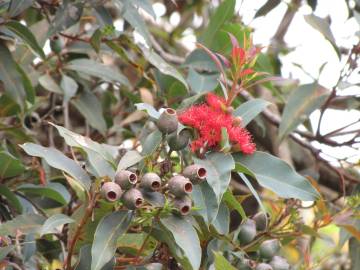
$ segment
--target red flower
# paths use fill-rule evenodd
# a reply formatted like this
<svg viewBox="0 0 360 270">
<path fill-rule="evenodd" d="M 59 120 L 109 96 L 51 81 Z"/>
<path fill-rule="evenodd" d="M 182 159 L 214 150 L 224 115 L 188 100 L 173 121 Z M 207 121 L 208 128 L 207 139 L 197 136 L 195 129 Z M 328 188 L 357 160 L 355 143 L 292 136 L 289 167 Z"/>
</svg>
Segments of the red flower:
<svg viewBox="0 0 360 270">
<path fill-rule="evenodd" d="M 246 53 L 244 49 L 240 47 L 236 46 L 232 48 L 232 58 L 233 62 L 235 65 L 240 67 L 245 63 L 246 59 Z"/>
<path fill-rule="evenodd" d="M 197 132 L 197 139 L 191 143 L 191 150 L 194 152 L 202 148 L 207 149 L 214 149 L 218 147 L 222 138 L 221 131 L 222 128 L 226 128 L 229 138 L 230 143 L 232 144 L 233 148 L 241 151 L 246 154 L 251 154 L 255 151 L 256 147 L 252 141 L 251 136 L 247 130 L 239 126 L 238 123 L 232 115 L 227 113 L 226 110 L 225 99 L 209 92 L 206 97 L 207 104 L 194 105 L 179 115 L 179 120 L 182 124 L 193 127 Z"/>
</svg>

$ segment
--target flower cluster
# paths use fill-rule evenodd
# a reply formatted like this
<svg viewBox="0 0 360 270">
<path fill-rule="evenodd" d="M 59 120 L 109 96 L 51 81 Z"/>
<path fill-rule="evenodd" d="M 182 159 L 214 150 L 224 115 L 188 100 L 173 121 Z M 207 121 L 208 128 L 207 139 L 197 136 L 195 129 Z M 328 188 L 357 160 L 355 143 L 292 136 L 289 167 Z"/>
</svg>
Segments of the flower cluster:
<svg viewBox="0 0 360 270">
<path fill-rule="evenodd" d="M 255 151 L 256 147 L 252 141 L 251 136 L 247 130 L 241 126 L 241 121 L 237 118 L 233 116 L 226 105 L 226 100 L 212 93 L 206 95 L 206 103 L 192 106 L 179 115 L 179 120 L 182 124 L 193 127 L 197 132 L 198 136 L 196 140 L 192 141 L 191 146 L 192 151 L 194 152 L 202 148 L 206 149 L 219 147 L 222 137 L 222 128 L 225 128 L 227 132 L 233 150 L 237 150 L 247 154 L 251 154 Z"/>
</svg>

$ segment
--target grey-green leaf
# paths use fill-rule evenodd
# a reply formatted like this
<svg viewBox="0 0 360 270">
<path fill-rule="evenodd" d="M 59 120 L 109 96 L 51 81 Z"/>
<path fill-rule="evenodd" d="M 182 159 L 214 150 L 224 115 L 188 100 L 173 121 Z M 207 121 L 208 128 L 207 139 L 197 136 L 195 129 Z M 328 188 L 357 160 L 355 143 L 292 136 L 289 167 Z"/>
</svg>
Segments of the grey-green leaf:
<svg viewBox="0 0 360 270">
<path fill-rule="evenodd" d="M 168 217 L 160 219 L 160 222 L 163 228 L 166 232 L 171 234 L 177 246 L 181 248 L 184 257 L 190 262 L 191 268 L 184 267 L 183 264 L 184 269 L 192 269 L 196 270 L 200 268 L 201 260 L 201 253 L 202 255 L 199 238 L 196 231 L 190 223 L 186 219 L 173 215 Z"/>
<path fill-rule="evenodd" d="M 15 208 L 18 213 L 22 213 L 22 206 L 15 194 L 6 186 L 2 184 L 0 184 L 0 195 L 4 196 L 10 204 L 11 205 Z"/>
<path fill-rule="evenodd" d="M 145 103 L 136 103 L 135 105 L 138 111 L 139 110 L 145 110 L 149 116 L 155 119 L 158 119 L 160 116 L 160 112 L 157 111 L 152 105 Z"/>
<path fill-rule="evenodd" d="M 242 166 L 241 171 L 242 172 L 253 177 L 258 181 L 260 185 L 271 190 L 282 198 L 296 198 L 302 200 L 310 200 L 308 201 L 316 200 L 319 196 L 317 191 L 306 178 L 300 175 L 284 161 L 276 157 L 264 152 L 258 151 L 251 155 L 234 154 L 234 160 Z"/>
<path fill-rule="evenodd" d="M 80 251 L 79 260 L 74 269 L 77 270 L 89 270 L 91 267 L 91 245 L 85 245 L 81 247 Z M 114 260 L 111 260 L 102 267 L 101 270 L 113 270 L 115 263 L 115 257 Z"/>
<path fill-rule="evenodd" d="M 42 49 L 39 45 L 35 37 L 29 29 L 29 28 L 16 21 L 10 21 L 5 24 L 5 25 L 14 35 L 20 39 L 34 51 L 37 55 L 43 59 L 45 58 L 45 55 Z"/>
<path fill-rule="evenodd" d="M 119 237 L 126 232 L 131 222 L 132 217 L 132 213 L 129 211 L 118 211 L 109 214 L 102 219 L 97 227 L 94 237 L 94 239 L 91 250 L 92 259 L 91 266 L 91 270 L 99 270 L 107 263 L 112 259 L 115 253 L 116 249 L 116 244 L 118 237 Z"/>
<path fill-rule="evenodd" d="M 197 209 L 194 214 L 199 215 L 204 219 L 205 223 L 209 225 L 215 218 L 217 214 L 219 208 L 219 204 L 217 201 L 216 195 L 213 190 L 208 183 L 208 182 L 205 181 L 201 183 L 201 184 L 193 186 L 192 198 L 194 203 L 194 207 L 197 208 Z"/>
<path fill-rule="evenodd" d="M 63 92 L 59 85 L 55 81 L 50 75 L 46 74 L 45 74 L 40 77 L 39 78 L 38 80 L 41 86 L 47 90 L 51 92 L 59 94 L 63 94 Z"/>
<path fill-rule="evenodd" d="M 25 10 L 31 6 L 33 2 L 32 0 L 12 0 L 10 4 L 9 11 L 9 15 L 10 17 L 14 17 L 20 14 Z"/>
<path fill-rule="evenodd" d="M 159 130 L 155 130 L 147 136 L 142 146 L 143 147 L 142 154 L 143 156 L 147 156 L 153 153 L 159 146 L 162 140 L 162 134 Z"/>
<path fill-rule="evenodd" d="M 216 217 L 212 223 L 212 225 L 217 232 L 222 235 L 225 235 L 229 233 L 230 219 L 230 212 L 228 208 L 225 203 L 226 202 L 221 202 L 218 212 Z"/>
<path fill-rule="evenodd" d="M 254 99 L 246 102 L 240 105 L 234 112 L 234 116 L 241 117 L 242 119 L 242 125 L 245 126 L 250 122 L 270 104 L 271 103 L 267 101 L 262 99 Z"/>
<path fill-rule="evenodd" d="M 281 122 L 279 128 L 279 140 L 281 140 L 292 131 L 300 124 L 304 122 L 308 118 L 311 113 L 322 106 L 327 99 L 328 95 L 321 92 L 319 86 L 315 83 L 313 84 L 309 84 L 303 85 L 293 91 L 290 95 L 286 103 L 283 113 Z"/>
<path fill-rule="evenodd" d="M 199 93 L 208 92 L 214 90 L 218 84 L 219 73 L 211 74 L 203 74 L 199 73 L 192 68 L 189 68 L 189 71 L 187 79 L 188 82 L 190 87 L 194 93 Z"/>
<path fill-rule="evenodd" d="M 70 77 L 64 74 L 62 76 L 61 83 L 60 85 L 64 93 L 64 98 L 63 103 L 65 103 L 69 102 L 72 97 L 74 97 L 77 91 L 78 87 L 78 85 L 76 81 Z"/>
<path fill-rule="evenodd" d="M 206 155 L 205 159 L 194 159 L 194 162 L 202 166 L 206 169 L 207 173 L 206 179 L 210 186 L 213 190 L 216 196 L 219 205 L 223 195 L 227 189 L 229 185 L 231 177 L 231 171 L 235 168 L 235 164 L 232 155 L 228 154 L 214 152 Z"/>
<path fill-rule="evenodd" d="M 256 12 L 254 17 L 256 18 L 257 17 L 263 16 L 265 15 L 278 6 L 281 2 L 281 0 L 268 0 L 264 5 L 260 7 L 260 9 Z"/>
<path fill-rule="evenodd" d="M 9 246 L 0 247 L 0 263 L 4 258 L 5 260 L 6 256 L 16 247 L 13 245 L 7 245 Z"/>
<path fill-rule="evenodd" d="M 69 158 L 59 151 L 57 149 L 45 147 L 32 143 L 26 143 L 21 146 L 28 155 L 40 157 L 46 160 L 49 165 L 55 168 L 63 171 L 68 174 L 81 183 L 83 187 L 87 190 L 89 190 L 91 184 L 91 180 L 89 176 L 76 162 Z"/>
<path fill-rule="evenodd" d="M 126 77 L 118 71 L 117 72 L 116 67 L 111 67 L 90 59 L 75 59 L 66 64 L 64 68 L 70 70 L 72 70 L 92 76 L 97 77 L 105 81 L 114 82 L 118 82 L 126 86 L 130 87 L 130 83 Z"/>
<path fill-rule="evenodd" d="M 4 236 L 8 235 L 11 236 L 15 236 L 19 231 L 23 234 L 38 233 L 46 219 L 42 216 L 37 214 L 22 214 L 24 215 L 20 215 L 13 219 L 4 223 L 0 224 L 0 236 Z"/>
<path fill-rule="evenodd" d="M 17 190 L 27 194 L 37 195 L 51 199 L 61 204 L 65 205 L 69 203 L 71 196 L 66 187 L 59 183 L 51 182 L 44 186 L 42 185 L 26 184 L 20 185 L 17 189 Z"/>
<path fill-rule="evenodd" d="M 214 252 L 215 258 L 215 270 L 236 270 L 236 268 L 231 265 L 229 261 L 226 260 L 224 256 L 220 253 L 218 252 Z"/>
<path fill-rule="evenodd" d="M 74 220 L 67 216 L 63 214 L 56 214 L 48 218 L 42 226 L 40 233 L 41 236 L 47 234 L 55 233 L 57 232 L 56 228 L 62 225 L 74 222 Z"/>
<path fill-rule="evenodd" d="M 126 152 L 124 156 L 120 159 L 117 169 L 118 171 L 126 169 L 136 164 L 141 161 L 144 157 L 137 151 L 133 150 L 129 150 L 131 151 Z"/>
</svg>

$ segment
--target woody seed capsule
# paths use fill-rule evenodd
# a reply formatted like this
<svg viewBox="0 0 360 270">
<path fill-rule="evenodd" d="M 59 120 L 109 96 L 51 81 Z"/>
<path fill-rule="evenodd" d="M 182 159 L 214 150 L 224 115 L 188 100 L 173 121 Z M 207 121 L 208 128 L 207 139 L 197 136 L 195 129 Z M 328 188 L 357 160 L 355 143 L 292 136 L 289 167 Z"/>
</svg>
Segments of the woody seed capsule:
<svg viewBox="0 0 360 270">
<path fill-rule="evenodd" d="M 198 184 L 204 181 L 206 177 L 207 173 L 206 169 L 203 167 L 199 165 L 195 164 L 188 166 L 184 169 L 182 173 L 185 177 L 189 178 L 193 185 Z"/>
<path fill-rule="evenodd" d="M 185 215 L 189 214 L 191 209 L 192 203 L 191 199 L 187 196 L 184 196 L 180 198 L 175 198 L 173 202 L 174 207 L 178 210 L 181 215 Z"/>
<path fill-rule="evenodd" d="M 266 259 L 270 259 L 279 251 L 280 247 L 280 245 L 279 240 L 275 239 L 269 239 L 271 240 L 267 240 L 262 243 L 259 248 L 259 252 L 261 257 Z"/>
<path fill-rule="evenodd" d="M 181 175 L 176 175 L 170 179 L 168 183 L 169 191 L 174 195 L 177 197 L 181 197 L 188 194 L 192 192 L 192 184 L 189 179 Z"/>
<path fill-rule="evenodd" d="M 250 243 L 255 237 L 256 235 L 256 225 L 254 220 L 248 219 L 240 226 L 238 237 L 241 245 Z"/>
<path fill-rule="evenodd" d="M 115 175 L 115 181 L 122 189 L 127 190 L 133 187 L 137 182 L 137 175 L 134 173 L 128 170 L 120 170 L 122 171 L 118 171 Z"/>
<path fill-rule="evenodd" d="M 157 191 L 160 189 L 161 185 L 161 178 L 155 173 L 150 172 L 145 174 L 144 174 L 142 178 L 141 177 L 141 182 L 140 186 L 149 191 Z"/>
<path fill-rule="evenodd" d="M 107 182 L 103 184 L 101 188 L 101 194 L 103 198 L 110 202 L 112 202 L 117 201 L 120 197 L 122 193 L 122 191 L 119 185 L 113 182 Z"/>
<path fill-rule="evenodd" d="M 135 188 L 131 188 L 124 193 L 121 199 L 122 199 L 123 204 L 130 210 L 134 210 L 138 208 L 142 205 L 144 201 L 142 193 L 137 189 Z"/>
<path fill-rule="evenodd" d="M 257 265 L 256 270 L 273 270 L 272 266 L 268 264 L 264 263 L 261 263 Z"/>
<path fill-rule="evenodd" d="M 177 115 L 175 110 L 170 108 L 167 108 L 160 116 L 158 120 L 157 121 L 157 126 L 162 133 L 167 134 L 171 133 L 176 131 L 178 126 L 178 120 Z"/>
<path fill-rule="evenodd" d="M 186 129 L 183 129 L 178 135 L 176 131 L 170 134 L 167 139 L 168 144 L 171 150 L 176 151 L 182 150 L 182 149 L 186 148 L 191 138 L 191 134 L 190 130 Z"/>
</svg>

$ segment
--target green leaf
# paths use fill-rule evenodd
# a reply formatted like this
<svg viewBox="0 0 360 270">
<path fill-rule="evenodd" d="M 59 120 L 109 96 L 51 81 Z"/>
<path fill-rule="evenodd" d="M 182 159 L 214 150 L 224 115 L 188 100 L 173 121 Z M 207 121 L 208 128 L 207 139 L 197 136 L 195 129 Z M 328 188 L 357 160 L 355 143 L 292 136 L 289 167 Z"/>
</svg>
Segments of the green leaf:
<svg viewBox="0 0 360 270">
<path fill-rule="evenodd" d="M 13 177 L 22 173 L 25 169 L 23 165 L 19 160 L 14 157 L 9 153 L 5 151 L 0 151 L 0 179 L 9 178 L 9 177 Z"/>
<path fill-rule="evenodd" d="M 234 154 L 234 158 L 237 163 L 236 170 L 244 173 L 253 177 L 258 181 L 260 185 L 271 190 L 282 198 L 296 198 L 302 200 L 307 200 L 311 201 L 316 200 L 319 196 L 317 191 L 306 178 L 300 175 L 284 161 L 276 157 L 264 152 L 258 151 L 251 155 Z"/>
<path fill-rule="evenodd" d="M 264 213 L 266 213 L 266 209 L 261 200 L 257 192 L 249 180 L 244 173 L 239 173 L 239 175 L 244 182 L 247 187 L 248 187 L 250 191 L 253 195 Z M 243 171 L 243 167 L 240 166 L 242 165 L 236 164 L 236 169 L 239 171 Z"/>
<path fill-rule="evenodd" d="M 18 216 L 11 220 L 0 224 L 0 236 L 15 236 L 19 231 L 23 234 L 38 233 L 46 219 L 42 216 L 37 214 L 24 214 Z"/>
<path fill-rule="evenodd" d="M 337 47 L 335 39 L 330 28 L 330 26 L 328 22 L 324 19 L 316 16 L 312 14 L 308 14 L 310 15 L 304 15 L 305 21 L 315 29 L 321 33 L 325 38 L 326 39 L 330 42 L 338 56 L 339 57 L 340 57 L 340 53 L 338 47 Z"/>
<path fill-rule="evenodd" d="M 220 252 L 214 252 L 215 258 L 215 270 L 236 270 L 236 268 L 231 265 L 230 262 L 228 262 Z"/>
<path fill-rule="evenodd" d="M 59 133 L 65 140 L 66 144 L 72 147 L 76 147 L 81 148 L 85 152 L 90 163 L 96 172 L 98 177 L 108 176 L 113 179 L 115 170 L 115 158 L 118 154 L 118 147 L 113 146 L 105 144 L 100 144 L 94 141 L 87 137 L 82 136 L 67 129 L 61 126 L 50 123 L 52 125 L 57 129 Z"/>
<path fill-rule="evenodd" d="M 2 184 L 0 184 L 0 195 L 4 196 L 10 204 L 11 205 L 15 208 L 18 213 L 22 213 L 22 210 L 23 212 L 22 206 L 15 194 L 6 186 Z"/>
<path fill-rule="evenodd" d="M 71 98 L 75 96 L 78 89 L 78 85 L 76 81 L 72 78 L 64 74 L 63 73 L 60 85 L 63 91 L 64 95 L 63 103 L 65 103 L 69 102 Z"/>
<path fill-rule="evenodd" d="M 90 43 L 91 45 L 97 53 L 99 53 L 101 44 L 101 40 L 103 35 L 101 30 L 99 29 L 97 29 L 93 34 L 90 39 Z"/>
<path fill-rule="evenodd" d="M 56 149 L 52 148 L 43 147 L 43 146 L 31 143 L 26 143 L 21 146 L 28 155 L 40 157 L 46 160 L 49 165 L 55 168 L 63 171 L 68 174 L 81 183 L 83 187 L 87 190 L 89 190 L 91 184 L 91 180 L 87 173 L 74 161 L 66 156 L 62 153 Z"/>
<path fill-rule="evenodd" d="M 12 0 L 10 3 L 9 11 L 8 15 L 10 16 L 8 17 L 15 17 L 20 14 L 27 9 L 33 4 L 33 1 L 31 0 Z"/>
<path fill-rule="evenodd" d="M 201 262 L 201 251 L 200 242 L 196 231 L 191 224 L 184 219 L 180 217 L 172 215 L 168 217 L 160 219 L 160 223 L 162 228 L 168 233 L 172 236 L 174 242 L 182 251 L 182 256 L 184 260 L 188 261 L 190 268 L 186 265 L 181 265 L 186 269 L 199 269 Z M 179 256 L 179 254 L 176 255 Z"/>
<path fill-rule="evenodd" d="M 228 208 L 224 202 L 221 202 L 218 212 L 216 217 L 212 223 L 212 225 L 217 232 L 218 234 L 225 235 L 229 233 L 230 219 L 230 212 Z"/>
<path fill-rule="evenodd" d="M 89 270 L 91 267 L 91 245 L 84 245 L 86 246 L 82 246 L 80 250 L 79 260 L 74 269 L 77 270 Z M 111 260 L 102 267 L 101 270 L 113 270 L 115 263 L 115 259 L 113 260 Z"/>
<path fill-rule="evenodd" d="M 4 260 L 9 253 L 14 250 L 15 246 L 13 245 L 7 245 L 9 246 L 0 247 L 0 262 Z"/>
<path fill-rule="evenodd" d="M 197 70 L 205 71 L 210 73 L 213 72 L 219 72 L 218 68 L 215 63 L 211 58 L 204 50 L 200 49 L 195 49 L 197 50 L 192 51 L 186 58 L 185 62 L 182 65 L 182 66 L 191 68 Z"/>
<path fill-rule="evenodd" d="M 45 89 L 51 92 L 63 95 L 64 93 L 60 87 L 50 75 L 46 74 L 42 75 L 44 76 L 39 77 L 39 79 L 38 80 L 40 85 Z"/>
<path fill-rule="evenodd" d="M 56 183 L 52 182 L 54 183 L 48 183 L 47 185 L 43 186 L 42 185 L 26 184 L 21 185 L 16 189 L 26 194 L 39 195 L 53 200 L 60 203 L 61 204 L 65 205 L 69 203 L 71 196 L 67 189 L 61 184 L 60 183 Z"/>
<path fill-rule="evenodd" d="M 21 66 L 16 63 L 16 68 L 18 73 L 20 74 L 23 86 L 26 94 L 26 98 L 30 103 L 34 104 L 35 100 L 35 95 L 36 95 L 34 87 L 33 88 L 32 83 L 27 75 L 27 73 L 23 70 Z"/>
<path fill-rule="evenodd" d="M 312 112 L 321 107 L 327 99 L 328 95 L 320 92 L 318 86 L 315 82 L 314 84 L 309 84 L 303 85 L 291 92 L 284 109 L 281 122 L 279 128 L 279 140 L 281 140 L 292 131 L 300 124 L 304 122 Z"/>
<path fill-rule="evenodd" d="M 105 135 L 107 128 L 107 126 L 103 115 L 102 108 L 101 104 L 99 100 L 92 92 L 88 91 L 82 91 L 82 92 L 77 98 L 72 100 L 71 102 L 84 117 L 89 124 L 90 125 L 96 129 L 104 135 Z"/>
<path fill-rule="evenodd" d="M 311 7 L 313 11 L 315 11 L 317 4 L 317 0 L 307 0 L 307 4 Z"/>
<path fill-rule="evenodd" d="M 136 164 L 141 161 L 144 158 L 138 151 L 132 150 L 129 151 L 128 150 L 122 158 L 121 158 L 117 167 L 117 171 L 123 170 L 128 168 Z"/>
<path fill-rule="evenodd" d="M 246 217 L 247 219 L 246 214 L 242 206 L 235 197 L 230 190 L 228 190 L 224 193 L 223 197 L 223 201 L 227 204 L 230 209 L 233 209 L 237 211 L 245 221 Z"/>
<path fill-rule="evenodd" d="M 67 1 L 66 0 L 56 11 L 55 18 L 52 22 L 51 28 L 49 32 L 49 36 L 53 35 L 60 31 L 63 31 L 67 29 L 73 25 L 79 22 L 79 20 L 83 12 L 83 3 L 71 3 Z"/>
<path fill-rule="evenodd" d="M 9 96 L 18 104 L 23 108 L 24 106 L 24 102 L 26 94 L 22 81 L 22 77 L 19 73 L 17 69 L 17 65 L 7 47 L 0 40 L 0 81 L 2 81 L 4 89 Z"/>
<path fill-rule="evenodd" d="M 74 222 L 74 220 L 67 216 L 63 214 L 55 214 L 47 219 L 43 225 L 40 231 L 40 235 L 42 236 L 46 234 L 50 234 L 59 232 L 55 229 L 58 227 L 62 225 Z"/>
<path fill-rule="evenodd" d="M 20 106 L 16 103 L 14 102 L 12 98 L 10 98 L 7 94 L 3 94 L 0 98 L 0 117 L 4 117 L 11 116 L 18 114 L 21 110 Z"/>
<path fill-rule="evenodd" d="M 245 126 L 250 122 L 268 106 L 271 103 L 267 101 L 262 99 L 254 99 L 246 102 L 240 105 L 234 112 L 234 116 L 241 117 L 242 119 L 242 125 Z"/>
<path fill-rule="evenodd" d="M 155 19 L 157 17 L 153 9 L 151 1 L 147 0 L 132 0 L 132 4 L 138 7 L 139 9 L 139 7 L 145 11 Z"/>
<path fill-rule="evenodd" d="M 142 145 L 143 149 L 142 150 L 142 155 L 144 156 L 148 156 L 152 154 L 160 145 L 162 140 L 162 134 L 159 130 L 155 130 L 147 136 L 143 144 Z"/>
<path fill-rule="evenodd" d="M 209 92 L 213 90 L 217 87 L 218 83 L 219 73 L 211 74 L 203 74 L 199 73 L 192 68 L 189 68 L 189 71 L 187 79 L 188 82 L 190 87 L 194 93 L 198 93 Z"/>
<path fill-rule="evenodd" d="M 155 119 L 158 119 L 160 116 L 160 112 L 157 111 L 152 105 L 145 103 L 136 103 L 135 105 L 138 111 L 139 110 L 146 111 L 149 116 Z"/>
<path fill-rule="evenodd" d="M 235 164 L 233 158 L 230 154 L 218 153 L 209 153 L 211 154 L 206 155 L 205 159 L 194 159 L 195 164 L 199 164 L 205 168 L 207 172 L 207 178 L 206 176 L 207 181 L 214 192 L 216 196 L 218 204 L 220 204 L 223 195 L 227 189 L 229 185 L 231 177 L 231 171 L 235 168 Z"/>
<path fill-rule="evenodd" d="M 199 215 L 204 219 L 205 223 L 209 225 L 216 217 L 219 207 L 219 205 L 217 201 L 216 195 L 213 190 L 208 183 L 208 182 L 205 181 L 201 183 L 201 184 L 193 186 L 192 197 L 194 203 L 194 207 L 197 209 L 194 214 L 195 215 Z"/>
<path fill-rule="evenodd" d="M 179 71 L 175 68 L 163 60 L 154 50 L 150 50 L 144 47 L 141 47 L 144 57 L 162 73 L 173 77 L 178 80 L 188 89 L 188 86 L 186 81 Z"/>
<path fill-rule="evenodd" d="M 210 47 L 212 43 L 216 33 L 221 27 L 224 23 L 230 20 L 233 16 L 235 11 L 235 7 L 236 1 L 234 0 L 225 0 L 225 1 L 221 3 L 215 12 L 211 17 L 208 26 L 201 36 L 200 38 L 200 42 L 204 44 L 206 46 Z"/>
<path fill-rule="evenodd" d="M 91 250 L 92 259 L 91 266 L 91 270 L 99 270 L 107 263 L 112 259 L 115 253 L 117 240 L 120 236 L 126 232 L 131 222 L 132 217 L 132 213 L 129 211 L 118 211 L 109 214 L 102 219 L 99 224 L 95 232 L 93 244 Z"/>
<path fill-rule="evenodd" d="M 108 66 L 93 60 L 89 59 L 76 59 L 67 63 L 64 67 L 66 69 L 75 71 L 99 78 L 105 81 L 112 82 L 118 82 L 128 87 L 131 87 L 130 83 L 126 77 L 122 74 L 114 67 Z"/>
<path fill-rule="evenodd" d="M 281 0 L 269 0 L 256 12 L 254 18 L 255 18 L 266 15 L 268 13 L 275 8 L 281 3 Z"/>
<path fill-rule="evenodd" d="M 19 38 L 33 50 L 37 55 L 43 59 L 45 59 L 45 55 L 42 49 L 39 45 L 36 39 L 32 33 L 29 29 L 29 28 L 16 21 L 10 21 L 5 24 L 5 27 L 8 29 Z"/>
<path fill-rule="evenodd" d="M 226 153 L 230 151 L 231 150 L 231 146 L 229 142 L 229 136 L 225 127 L 222 127 L 221 130 L 221 136 L 220 147 L 221 147 L 220 151 Z"/>
</svg>

